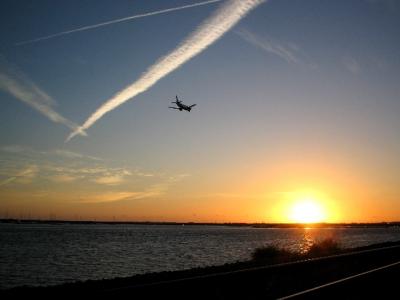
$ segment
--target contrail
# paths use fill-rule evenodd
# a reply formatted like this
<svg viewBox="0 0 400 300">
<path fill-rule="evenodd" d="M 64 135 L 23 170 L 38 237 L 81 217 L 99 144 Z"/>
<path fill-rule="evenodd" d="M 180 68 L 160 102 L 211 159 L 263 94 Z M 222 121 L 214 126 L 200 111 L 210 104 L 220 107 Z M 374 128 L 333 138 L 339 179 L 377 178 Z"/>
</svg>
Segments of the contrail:
<svg viewBox="0 0 400 300">
<path fill-rule="evenodd" d="M 167 55 L 158 60 L 156 63 L 149 67 L 147 71 L 141 75 L 139 79 L 116 94 L 96 110 L 85 122 L 79 129 L 86 130 L 104 115 L 110 111 L 148 89 L 161 79 L 204 50 L 216 41 L 236 24 L 248 13 L 253 9 L 267 0 L 232 0 L 222 5 L 212 16 L 207 19 L 175 49 Z M 66 141 L 68 141 L 76 135 L 79 131 L 75 130 L 67 137 Z"/>
<path fill-rule="evenodd" d="M 37 42 L 50 39 L 61 36 L 73 33 L 92 29 L 117 23 L 128 21 L 134 19 L 146 17 L 175 11 L 194 7 L 201 6 L 214 3 L 224 1 L 222 0 L 209 0 L 211 1 L 206 1 L 198 3 L 171 8 L 142 14 L 135 15 L 118 19 L 87 26 L 77 28 L 70 30 L 57 33 L 29 40 L 16 43 L 15 46 L 19 46 L 23 45 Z"/>
<path fill-rule="evenodd" d="M 10 94 L 21 101 L 27 104 L 38 111 L 52 121 L 57 123 L 61 123 L 79 134 L 86 136 L 86 133 L 80 129 L 78 125 L 64 117 L 54 110 L 51 106 L 55 104 L 55 101 L 48 95 L 31 81 L 28 77 L 9 63 L 0 55 L 0 91 L 2 90 Z"/>
</svg>

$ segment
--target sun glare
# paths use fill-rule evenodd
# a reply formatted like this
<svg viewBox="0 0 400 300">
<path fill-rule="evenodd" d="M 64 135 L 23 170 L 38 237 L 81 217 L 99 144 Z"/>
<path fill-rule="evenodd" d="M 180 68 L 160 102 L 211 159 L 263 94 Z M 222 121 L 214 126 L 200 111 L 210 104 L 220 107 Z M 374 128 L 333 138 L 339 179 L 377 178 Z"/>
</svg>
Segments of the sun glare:
<svg viewBox="0 0 400 300">
<path fill-rule="evenodd" d="M 295 202 L 291 208 L 290 215 L 290 219 L 295 222 L 300 223 L 311 223 L 324 222 L 326 218 L 325 212 L 322 206 L 317 200 L 313 199 L 300 199 Z"/>
</svg>

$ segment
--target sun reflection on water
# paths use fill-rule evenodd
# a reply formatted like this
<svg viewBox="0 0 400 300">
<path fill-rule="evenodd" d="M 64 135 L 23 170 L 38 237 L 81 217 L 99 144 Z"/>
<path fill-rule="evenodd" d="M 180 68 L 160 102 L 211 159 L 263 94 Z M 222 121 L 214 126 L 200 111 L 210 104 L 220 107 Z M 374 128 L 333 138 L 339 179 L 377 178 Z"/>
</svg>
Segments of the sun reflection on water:
<svg viewBox="0 0 400 300">
<path fill-rule="evenodd" d="M 304 254 L 308 252 L 312 246 L 326 240 L 332 240 L 338 242 L 342 239 L 338 231 L 339 230 L 333 231 L 333 230 L 317 228 L 313 227 L 303 227 L 305 228 L 297 229 L 296 235 L 298 236 L 294 239 L 292 239 L 292 244 L 290 245 L 286 244 L 285 248 L 292 251 L 299 253 Z"/>
<path fill-rule="evenodd" d="M 303 235 L 299 243 L 299 245 L 298 252 L 302 254 L 307 253 L 313 244 L 314 244 L 315 240 L 310 232 L 314 229 L 310 228 L 304 228 Z"/>
</svg>

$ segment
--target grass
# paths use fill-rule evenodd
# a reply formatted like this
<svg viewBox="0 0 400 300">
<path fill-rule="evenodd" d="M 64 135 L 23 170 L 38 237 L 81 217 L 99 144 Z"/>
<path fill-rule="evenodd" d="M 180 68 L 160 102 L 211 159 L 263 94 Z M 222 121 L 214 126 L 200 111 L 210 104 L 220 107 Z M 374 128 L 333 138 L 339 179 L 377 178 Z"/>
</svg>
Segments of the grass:
<svg viewBox="0 0 400 300">
<path fill-rule="evenodd" d="M 277 246 L 271 245 L 255 249 L 252 255 L 252 260 L 255 262 L 260 262 L 266 264 L 273 264 L 305 259 L 313 258 L 337 254 L 343 252 L 344 249 L 340 247 L 339 243 L 332 239 L 327 239 L 316 242 L 314 242 L 306 252 L 302 253 L 285 249 Z"/>
</svg>

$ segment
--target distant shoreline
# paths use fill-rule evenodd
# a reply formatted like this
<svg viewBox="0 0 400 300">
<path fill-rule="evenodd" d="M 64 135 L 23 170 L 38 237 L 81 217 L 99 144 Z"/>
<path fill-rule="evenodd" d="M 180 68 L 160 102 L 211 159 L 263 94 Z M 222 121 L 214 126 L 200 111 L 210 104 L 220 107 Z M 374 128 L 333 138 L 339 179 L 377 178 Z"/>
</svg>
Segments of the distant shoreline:
<svg viewBox="0 0 400 300">
<path fill-rule="evenodd" d="M 201 222 L 166 222 L 158 221 L 160 222 L 148 221 L 93 221 L 55 220 L 25 219 L 20 220 L 18 219 L 0 219 L 0 224 L 42 224 L 59 225 L 66 224 L 79 225 L 94 225 L 98 224 L 113 225 L 163 225 L 186 226 L 226 226 L 241 227 L 264 228 L 360 228 L 389 227 L 400 227 L 400 221 L 388 222 L 364 223 L 313 223 L 309 224 L 293 223 L 237 223 L 233 222 L 231 223 L 227 222 L 223 223 Z"/>
</svg>

